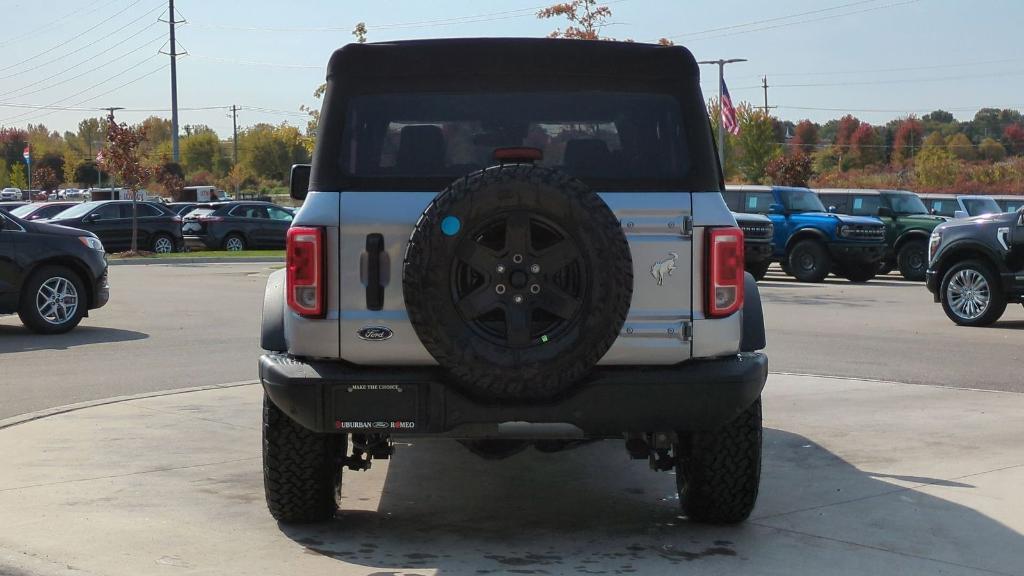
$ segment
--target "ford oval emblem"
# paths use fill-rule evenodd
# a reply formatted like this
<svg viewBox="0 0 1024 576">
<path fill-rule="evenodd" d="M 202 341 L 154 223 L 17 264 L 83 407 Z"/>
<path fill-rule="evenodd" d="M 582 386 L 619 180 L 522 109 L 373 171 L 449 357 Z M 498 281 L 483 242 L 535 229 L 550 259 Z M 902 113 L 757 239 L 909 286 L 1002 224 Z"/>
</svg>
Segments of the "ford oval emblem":
<svg viewBox="0 0 1024 576">
<path fill-rule="evenodd" d="M 369 326 L 360 329 L 357 334 L 361 340 L 368 341 L 384 341 L 390 339 L 393 335 L 393 331 L 389 328 L 381 326 Z"/>
</svg>

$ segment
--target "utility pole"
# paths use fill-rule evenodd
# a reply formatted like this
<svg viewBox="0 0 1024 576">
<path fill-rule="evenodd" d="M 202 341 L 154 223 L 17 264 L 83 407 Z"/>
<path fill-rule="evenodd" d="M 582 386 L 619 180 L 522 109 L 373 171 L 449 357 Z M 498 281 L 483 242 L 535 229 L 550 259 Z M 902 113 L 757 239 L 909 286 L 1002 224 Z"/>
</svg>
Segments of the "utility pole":
<svg viewBox="0 0 1024 576">
<path fill-rule="evenodd" d="M 724 93 L 724 67 L 728 64 L 748 61 L 745 59 L 718 59 L 720 60 L 700 61 L 699 64 L 714 64 L 719 66 L 719 98 L 718 137 L 719 158 L 721 165 L 723 176 L 725 171 L 725 129 L 722 120 L 722 104 Z"/>
<path fill-rule="evenodd" d="M 233 164 L 237 165 L 238 161 L 238 144 L 237 140 L 238 136 L 237 125 L 237 115 L 238 109 L 237 105 L 232 105 L 231 109 L 232 113 L 233 127 Z"/>
<path fill-rule="evenodd" d="M 169 46 L 171 86 L 172 126 L 172 152 L 173 160 L 176 164 L 180 160 L 179 147 L 179 129 L 177 95 L 176 60 L 178 56 L 175 35 L 176 25 L 181 22 L 176 20 L 175 15 L 174 0 L 168 0 L 168 16 L 167 21 L 169 25 Z"/>
<path fill-rule="evenodd" d="M 764 92 L 764 112 L 767 117 L 769 112 L 768 97 L 768 87 L 767 79 L 766 75 L 762 77 L 762 85 Z"/>
</svg>

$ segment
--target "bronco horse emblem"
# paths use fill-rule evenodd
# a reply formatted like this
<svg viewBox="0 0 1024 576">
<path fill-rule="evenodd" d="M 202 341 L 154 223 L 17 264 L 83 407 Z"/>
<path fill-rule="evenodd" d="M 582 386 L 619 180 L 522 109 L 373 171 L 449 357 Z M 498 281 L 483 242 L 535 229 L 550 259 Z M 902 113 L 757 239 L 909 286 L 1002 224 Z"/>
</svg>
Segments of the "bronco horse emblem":
<svg viewBox="0 0 1024 576">
<path fill-rule="evenodd" d="M 676 267 L 676 262 L 678 258 L 678 254 L 675 252 L 669 252 L 669 258 L 654 263 L 651 267 L 651 274 L 654 279 L 656 279 L 658 286 L 662 286 L 666 276 L 671 276 Z"/>
</svg>

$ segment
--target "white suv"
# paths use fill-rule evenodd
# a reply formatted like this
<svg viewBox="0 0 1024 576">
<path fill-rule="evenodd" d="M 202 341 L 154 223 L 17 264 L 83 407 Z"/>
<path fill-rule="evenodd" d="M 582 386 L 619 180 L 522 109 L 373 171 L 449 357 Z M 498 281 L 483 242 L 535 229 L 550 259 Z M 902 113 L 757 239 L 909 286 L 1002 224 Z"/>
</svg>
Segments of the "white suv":
<svg viewBox="0 0 1024 576">
<path fill-rule="evenodd" d="M 22 199 L 22 189 L 12 187 L 8 187 L 3 189 L 0 193 L 0 201 L 13 201 Z"/>
</svg>

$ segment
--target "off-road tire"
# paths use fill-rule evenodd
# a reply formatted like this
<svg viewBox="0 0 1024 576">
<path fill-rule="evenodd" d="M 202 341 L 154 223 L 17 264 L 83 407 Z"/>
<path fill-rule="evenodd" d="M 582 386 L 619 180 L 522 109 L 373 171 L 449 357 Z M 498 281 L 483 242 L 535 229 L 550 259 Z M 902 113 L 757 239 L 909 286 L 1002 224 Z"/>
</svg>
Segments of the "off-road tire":
<svg viewBox="0 0 1024 576">
<path fill-rule="evenodd" d="M 681 433 L 677 449 L 676 480 L 682 512 L 693 521 L 715 524 L 733 524 L 747 520 L 756 503 L 760 483 L 762 439 L 762 422 L 761 401 L 759 397 L 755 402 L 729 423 L 714 431 Z"/>
<path fill-rule="evenodd" d="M 822 282 L 828 275 L 832 267 L 831 258 L 827 249 L 822 243 L 816 240 L 801 240 L 792 248 L 787 256 L 790 274 L 801 282 Z M 812 263 L 809 267 L 802 266 L 801 261 Z"/>
<path fill-rule="evenodd" d="M 924 281 L 928 265 L 927 252 L 927 241 L 923 240 L 911 240 L 905 243 L 901 248 L 898 254 L 898 267 L 902 276 L 907 280 L 916 281 Z"/>
<path fill-rule="evenodd" d="M 879 268 L 879 263 L 858 263 L 845 263 L 838 268 L 839 275 L 854 283 L 865 283 L 873 279 L 877 275 Z"/>
<path fill-rule="evenodd" d="M 940 285 L 940 300 L 944 311 L 949 319 L 960 326 L 977 327 L 989 326 L 1000 319 L 1007 305 L 1007 300 L 1000 284 L 1000 277 L 986 262 L 979 260 L 966 260 L 955 264 L 947 270 Z M 951 281 L 956 274 L 963 270 L 971 270 L 975 271 L 983 276 L 988 285 L 990 294 L 988 306 L 982 314 L 972 319 L 964 318 L 954 311 L 948 297 L 948 288 Z"/>
<path fill-rule="evenodd" d="M 557 170 L 525 164 L 495 166 L 469 175 L 452 183 L 426 208 L 411 237 L 404 261 L 403 290 L 410 321 L 424 347 L 467 394 L 489 400 L 535 400 L 551 398 L 581 381 L 618 338 L 630 306 L 633 286 L 633 269 L 629 246 L 618 220 L 602 199 L 579 180 Z M 460 314 L 453 297 L 453 267 L 461 236 L 473 237 L 475 227 L 506 214 L 523 214 L 551 221 L 571 237 L 585 271 L 577 313 L 565 325 L 560 336 L 541 340 L 533 338 L 526 347 L 513 348 L 480 336 Z M 442 222 L 451 216 L 460 220 L 463 232 L 451 236 L 442 232 Z"/>
<path fill-rule="evenodd" d="M 89 305 L 88 296 L 83 283 L 78 274 L 66 267 L 57 265 L 48 265 L 39 268 L 33 272 L 25 283 L 19 301 L 18 315 L 23 324 L 32 331 L 41 334 L 60 334 L 68 332 L 77 326 L 85 315 Z M 36 298 L 41 285 L 53 278 L 64 278 L 72 284 L 77 294 L 77 305 L 75 311 L 66 321 L 59 324 L 54 324 L 47 321 L 40 312 L 37 305 Z"/>
<path fill-rule="evenodd" d="M 342 470 L 342 459 L 347 448 L 347 435 L 315 433 L 303 427 L 289 417 L 264 394 L 263 411 L 263 466 L 266 503 L 271 514 L 278 521 L 288 523 L 305 523 L 321 521 L 332 518 L 337 509 L 341 486 Z"/>
<path fill-rule="evenodd" d="M 764 279 L 771 263 L 770 261 L 765 261 L 746 265 L 746 271 L 752 275 L 756 281 L 760 281 Z"/>
</svg>

